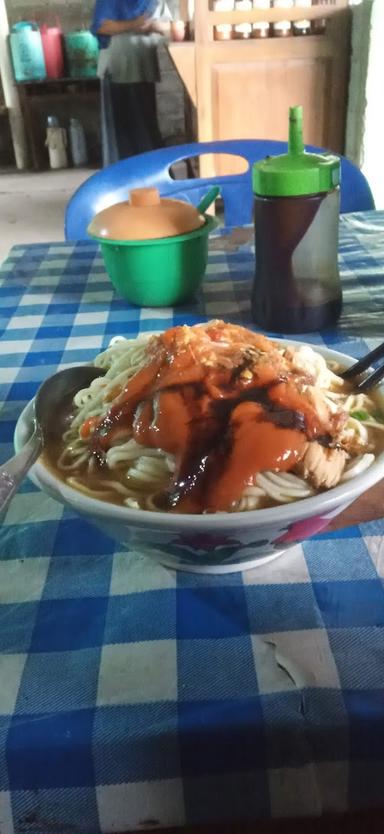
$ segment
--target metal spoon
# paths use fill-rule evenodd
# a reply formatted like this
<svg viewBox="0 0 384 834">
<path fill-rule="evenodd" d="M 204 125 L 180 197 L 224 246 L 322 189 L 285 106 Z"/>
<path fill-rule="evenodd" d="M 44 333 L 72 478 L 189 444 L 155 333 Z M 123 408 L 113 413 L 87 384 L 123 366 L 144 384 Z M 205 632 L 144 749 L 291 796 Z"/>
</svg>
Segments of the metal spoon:
<svg viewBox="0 0 384 834">
<path fill-rule="evenodd" d="M 100 368 L 92 366 L 79 366 L 61 371 L 48 378 L 38 389 L 34 402 L 34 430 L 32 435 L 21 451 L 0 467 L 0 519 L 1 519 L 18 488 L 24 479 L 29 469 L 40 455 L 48 433 L 52 433 L 60 412 L 60 408 L 66 401 L 70 401 L 78 391 L 88 386 L 96 377 L 104 375 L 105 371 Z"/>
</svg>

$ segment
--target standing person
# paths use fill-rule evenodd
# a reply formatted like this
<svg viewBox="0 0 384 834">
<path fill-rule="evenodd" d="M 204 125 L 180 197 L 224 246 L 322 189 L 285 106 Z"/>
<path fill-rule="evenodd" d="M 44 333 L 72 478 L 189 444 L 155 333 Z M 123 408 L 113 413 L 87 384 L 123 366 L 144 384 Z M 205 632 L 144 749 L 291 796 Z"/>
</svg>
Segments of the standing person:
<svg viewBox="0 0 384 834">
<path fill-rule="evenodd" d="M 92 30 L 97 36 L 101 47 L 98 71 L 101 82 L 101 114 L 103 165 L 108 165 L 123 158 L 160 147 L 162 142 L 157 116 L 155 83 L 160 80 L 157 48 L 162 37 L 169 32 L 171 16 L 165 0 L 96 0 L 92 26 Z"/>
</svg>

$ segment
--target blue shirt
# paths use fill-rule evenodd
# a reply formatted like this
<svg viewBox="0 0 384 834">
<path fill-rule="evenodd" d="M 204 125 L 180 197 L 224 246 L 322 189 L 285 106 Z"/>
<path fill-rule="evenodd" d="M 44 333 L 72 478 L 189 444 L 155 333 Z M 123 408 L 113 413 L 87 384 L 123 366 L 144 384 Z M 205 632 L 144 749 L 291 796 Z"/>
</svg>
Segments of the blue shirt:
<svg viewBox="0 0 384 834">
<path fill-rule="evenodd" d="M 96 0 L 91 28 L 91 30 L 97 37 L 101 48 L 107 47 L 110 41 L 110 36 L 96 34 L 105 20 L 126 21 L 145 15 L 152 16 L 156 8 L 157 4 L 156 0 Z"/>
</svg>

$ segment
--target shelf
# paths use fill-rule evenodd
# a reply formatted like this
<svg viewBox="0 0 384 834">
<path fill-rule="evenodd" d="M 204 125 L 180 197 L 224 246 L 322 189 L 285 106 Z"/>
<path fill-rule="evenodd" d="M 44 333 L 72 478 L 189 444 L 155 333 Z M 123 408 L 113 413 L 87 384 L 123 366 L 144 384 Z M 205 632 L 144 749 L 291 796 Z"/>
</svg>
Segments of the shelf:
<svg viewBox="0 0 384 834">
<path fill-rule="evenodd" d="M 348 4 L 346 0 L 346 2 L 337 6 L 322 6 L 300 7 L 296 6 L 289 8 L 254 9 L 247 11 L 241 11 L 237 10 L 225 12 L 220 12 L 208 11 L 206 18 L 209 26 L 226 23 L 239 24 L 247 22 L 251 23 L 263 21 L 267 21 L 271 23 L 283 20 L 289 20 L 293 22 L 304 18 L 312 20 L 330 18 L 342 14 Z"/>
<path fill-rule="evenodd" d="M 98 84 L 100 79 L 96 76 L 92 77 L 78 78 L 64 77 L 55 79 L 51 78 L 31 80 L 26 81 L 16 82 L 17 87 L 22 88 L 27 88 L 33 86 L 53 85 L 64 84 Z"/>
</svg>

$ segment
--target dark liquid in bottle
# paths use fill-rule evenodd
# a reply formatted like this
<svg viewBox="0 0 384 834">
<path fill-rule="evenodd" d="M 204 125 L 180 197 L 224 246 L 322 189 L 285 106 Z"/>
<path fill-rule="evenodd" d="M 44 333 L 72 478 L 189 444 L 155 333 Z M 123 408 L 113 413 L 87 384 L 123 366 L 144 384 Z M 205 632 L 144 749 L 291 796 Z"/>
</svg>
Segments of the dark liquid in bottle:
<svg viewBox="0 0 384 834">
<path fill-rule="evenodd" d="M 337 268 L 337 251 L 330 257 L 329 274 L 316 275 L 308 263 L 308 274 L 303 274 L 302 267 L 299 275 L 295 275 L 293 259 L 294 254 L 315 218 L 327 193 L 302 197 L 255 198 L 256 271 L 252 296 L 252 309 L 254 321 L 266 329 L 284 332 L 308 332 L 322 329 L 335 323 L 340 315 L 342 304 L 342 297 Z M 320 238 L 315 245 L 322 247 Z"/>
</svg>

